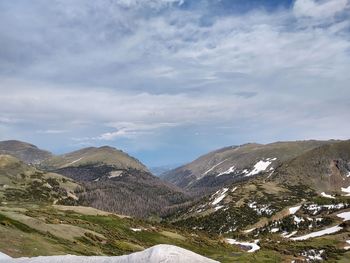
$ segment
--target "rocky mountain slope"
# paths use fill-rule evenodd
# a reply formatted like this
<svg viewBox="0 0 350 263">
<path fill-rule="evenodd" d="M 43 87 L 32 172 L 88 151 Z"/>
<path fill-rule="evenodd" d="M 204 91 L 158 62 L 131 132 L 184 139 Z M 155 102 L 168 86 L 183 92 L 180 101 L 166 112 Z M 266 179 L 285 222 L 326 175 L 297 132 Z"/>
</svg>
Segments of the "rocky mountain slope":
<svg viewBox="0 0 350 263">
<path fill-rule="evenodd" d="M 28 143 L 15 140 L 9 140 L 7 141 L 0 141 L 0 154 L 4 154 L 11 155 L 17 158 L 26 163 L 37 164 L 48 158 L 52 157 L 52 153 L 49 152 L 45 150 L 40 149 L 36 146 Z"/>
<path fill-rule="evenodd" d="M 182 190 L 153 176 L 143 164 L 134 158 L 121 151 L 111 147 L 105 146 L 100 148 L 91 147 L 63 155 L 53 157 L 41 163 L 41 167 L 46 170 L 55 172 L 71 178 L 80 183 L 84 186 L 84 190 L 77 193 L 82 204 L 92 206 L 99 209 L 133 216 L 142 217 L 157 216 L 166 214 L 184 204 L 190 197 Z"/>
<path fill-rule="evenodd" d="M 184 189 L 203 194 L 216 190 L 226 185 L 253 177 L 263 172 L 271 172 L 284 162 L 292 159 L 310 150 L 320 146 L 334 143 L 335 141 L 313 141 L 278 142 L 265 145 L 261 144 L 248 144 L 223 148 L 200 157 L 194 161 L 162 175 L 161 178 L 178 186 Z"/>
</svg>

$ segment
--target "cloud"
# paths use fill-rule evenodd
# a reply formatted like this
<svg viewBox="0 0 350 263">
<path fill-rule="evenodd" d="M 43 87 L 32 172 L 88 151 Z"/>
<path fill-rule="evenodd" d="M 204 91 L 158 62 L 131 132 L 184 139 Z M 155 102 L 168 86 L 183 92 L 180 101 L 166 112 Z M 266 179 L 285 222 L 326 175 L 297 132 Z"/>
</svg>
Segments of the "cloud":
<svg viewBox="0 0 350 263">
<path fill-rule="evenodd" d="M 349 4 L 348 0 L 328 0 L 324 1 L 310 0 L 297 0 L 294 5 L 293 9 L 294 13 L 297 17 L 307 17 L 319 19 L 328 19 L 333 17 L 343 11 L 347 8 L 349 8 Z"/>
<path fill-rule="evenodd" d="M 42 134 L 59 134 L 68 132 L 65 130 L 61 130 L 49 129 L 47 130 L 38 130 L 37 133 Z"/>
<path fill-rule="evenodd" d="M 113 126 L 116 130 L 111 132 L 104 133 L 102 134 L 98 137 L 95 139 L 102 140 L 107 140 L 107 141 L 122 137 L 129 138 L 134 138 L 139 136 L 143 136 L 148 134 L 153 133 L 157 130 L 163 128 L 174 127 L 178 124 L 174 123 L 155 123 L 153 124 L 137 123 L 124 122 L 122 123 L 109 124 L 109 126 Z"/>
<path fill-rule="evenodd" d="M 185 147 L 204 150 L 235 142 L 240 143 L 250 140 L 275 140 L 308 137 L 343 137 L 349 127 L 343 120 L 347 118 L 350 79 L 349 2 L 344 0 L 321 1 L 297 0 L 291 8 L 283 7 L 268 11 L 253 6 L 246 12 L 230 11 L 228 0 L 223 11 L 223 1 L 131 0 L 72 1 L 60 0 L 49 2 L 34 0 L 30 4 L 22 1 L 0 2 L 0 14 L 4 22 L 0 24 L 0 41 L 2 45 L 0 52 L 0 122 L 3 133 L 39 141 L 43 138 L 54 138 L 60 144 L 74 138 L 71 143 L 97 144 L 107 141 L 121 143 L 127 148 L 137 145 L 147 148 L 158 144 L 170 145 L 168 151 L 183 145 L 179 152 L 184 152 Z"/>
<path fill-rule="evenodd" d="M 123 7 L 131 8 L 140 7 L 149 7 L 159 9 L 169 5 L 176 4 L 179 6 L 183 5 L 184 1 L 185 0 L 150 0 L 146 1 L 142 0 L 115 0 L 115 2 Z"/>
</svg>

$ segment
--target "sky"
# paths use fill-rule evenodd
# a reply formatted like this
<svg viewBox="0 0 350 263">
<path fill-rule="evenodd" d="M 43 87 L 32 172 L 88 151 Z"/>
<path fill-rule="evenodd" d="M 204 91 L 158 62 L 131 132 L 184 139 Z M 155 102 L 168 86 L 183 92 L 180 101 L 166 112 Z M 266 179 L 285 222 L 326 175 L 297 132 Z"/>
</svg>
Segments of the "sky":
<svg viewBox="0 0 350 263">
<path fill-rule="evenodd" d="M 226 146 L 252 142 L 265 143 L 284 140 L 319 139 L 350 139 L 350 0 L 135 0 L 0 0 L 0 140 L 15 139 L 27 141 L 58 154 L 90 146 L 110 145 L 123 150 L 136 157 L 150 167 L 188 162 L 209 151 Z"/>
</svg>

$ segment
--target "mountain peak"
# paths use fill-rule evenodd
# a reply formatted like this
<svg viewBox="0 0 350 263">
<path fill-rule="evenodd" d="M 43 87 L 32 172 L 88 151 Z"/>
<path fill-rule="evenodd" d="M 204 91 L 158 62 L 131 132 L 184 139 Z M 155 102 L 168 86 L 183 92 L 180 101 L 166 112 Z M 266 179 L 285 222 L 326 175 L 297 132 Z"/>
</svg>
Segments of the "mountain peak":
<svg viewBox="0 0 350 263">
<path fill-rule="evenodd" d="M 0 154 L 7 154 L 15 157 L 26 163 L 30 163 L 37 164 L 46 159 L 50 158 L 53 154 L 45 150 L 40 149 L 36 146 L 32 144 L 29 143 L 16 140 L 8 140 L 6 141 L 0 141 Z"/>
</svg>

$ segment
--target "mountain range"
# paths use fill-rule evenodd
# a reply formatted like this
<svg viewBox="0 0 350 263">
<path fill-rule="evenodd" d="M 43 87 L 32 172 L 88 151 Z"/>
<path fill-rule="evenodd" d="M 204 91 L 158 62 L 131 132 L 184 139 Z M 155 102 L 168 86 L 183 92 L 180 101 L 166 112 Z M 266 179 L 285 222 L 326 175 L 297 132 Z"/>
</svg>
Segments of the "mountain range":
<svg viewBox="0 0 350 263">
<path fill-rule="evenodd" d="M 253 143 L 223 148 L 202 156 L 192 162 L 162 174 L 160 178 L 156 177 L 140 161 L 117 149 L 108 146 L 85 148 L 71 153 L 55 156 L 30 144 L 16 141 L 0 142 L 0 161 L 0 233 L 9 235 L 8 240 L 20 253 L 14 252 L 5 242 L 0 242 L 0 249 L 12 256 L 51 255 L 58 251 L 80 255 L 117 255 L 133 252 L 162 243 L 173 244 L 222 262 L 270 262 L 313 261 L 346 262 L 350 257 L 348 250 L 350 239 L 350 141 L 331 140 L 327 141 L 308 141 L 278 142 L 264 145 Z M 17 238 L 20 233 L 28 240 L 33 238 L 28 233 L 35 233 L 35 244 L 49 244 L 36 254 L 30 249 L 25 250 Z M 61 233 L 65 228 L 72 229 L 71 237 Z M 63 246 L 63 240 L 75 241 L 68 247 Z M 42 233 L 46 228 L 49 235 Z M 39 153 L 44 153 L 39 161 Z M 35 151 L 35 158 L 30 155 Z"/>
</svg>

